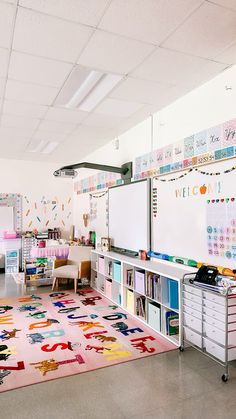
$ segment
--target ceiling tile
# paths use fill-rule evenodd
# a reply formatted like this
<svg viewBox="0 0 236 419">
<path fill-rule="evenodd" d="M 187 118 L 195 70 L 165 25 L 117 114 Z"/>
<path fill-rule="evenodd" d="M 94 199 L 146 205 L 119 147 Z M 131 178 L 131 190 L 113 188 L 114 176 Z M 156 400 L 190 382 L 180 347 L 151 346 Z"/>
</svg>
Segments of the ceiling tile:
<svg viewBox="0 0 236 419">
<path fill-rule="evenodd" d="M 222 6 L 228 8 L 235 10 L 236 10 L 236 4 L 235 0 L 211 0 L 211 2 Z"/>
<path fill-rule="evenodd" d="M 233 42 L 236 40 L 236 13 L 228 9 L 220 7 L 214 4 L 206 2 L 187 19 L 185 23 L 178 28 L 162 45 L 162 46 L 179 51 L 206 58 L 213 58 Z"/>
<path fill-rule="evenodd" d="M 13 80 L 8 80 L 7 84 L 6 93 L 6 98 L 10 100 L 23 101 L 35 104 L 44 105 L 51 105 L 56 96 L 58 92 L 58 88 L 41 86 L 35 84 L 25 83 L 20 82 Z"/>
<path fill-rule="evenodd" d="M 19 139 L 24 138 L 30 138 L 31 134 L 32 134 L 32 130 L 26 128 L 22 129 L 11 127 L 6 127 L 0 126 L 0 141 L 8 139 L 12 139 L 14 143 L 15 142 L 19 141 Z"/>
<path fill-rule="evenodd" d="M 99 25 L 100 28 L 118 34 L 149 43 L 158 44 L 164 40 L 180 23 L 184 21 L 189 14 L 201 4 L 205 0 L 146 0 L 113 0 L 106 12 Z"/>
<path fill-rule="evenodd" d="M 20 0 L 19 2 L 21 6 L 31 9 L 37 10 L 46 14 L 56 16 L 61 18 L 93 26 L 97 25 L 110 1 L 111 0 L 70 0 L 68 3 L 68 0 L 34 0 L 32 3 L 32 0 Z"/>
<path fill-rule="evenodd" d="M 138 110 L 143 107 L 143 104 L 138 103 L 134 102 L 123 101 L 110 98 L 107 98 L 96 108 L 95 113 L 99 113 L 107 115 L 113 115 L 119 117 L 128 117 L 130 116 Z"/>
<path fill-rule="evenodd" d="M 64 61 L 73 62 L 77 59 L 81 51 L 86 44 L 93 31 L 93 29 L 73 23 L 49 16 L 38 13 L 27 9 L 19 8 L 17 18 L 14 36 L 13 49 L 19 51 L 50 58 Z"/>
<path fill-rule="evenodd" d="M 78 141 L 81 140 L 86 144 L 88 142 L 94 141 L 105 140 L 108 138 L 112 137 L 113 133 L 113 129 L 109 127 L 98 127 L 86 126 L 82 124 L 68 137 L 68 140 L 73 137 L 78 139 Z"/>
<path fill-rule="evenodd" d="M 3 96 L 5 83 L 6 83 L 6 79 L 2 78 L 0 78 L 0 98 L 4 97 Z"/>
<path fill-rule="evenodd" d="M 7 49 L 0 48 L 0 77 L 6 77 L 7 73 L 8 55 L 9 54 Z"/>
<path fill-rule="evenodd" d="M 18 102 L 7 100 L 5 100 L 4 103 L 3 113 L 7 115 L 13 115 L 26 117 L 31 118 L 43 118 L 47 111 L 48 107 L 41 105 L 35 105 L 22 102 Z"/>
<path fill-rule="evenodd" d="M 64 134 L 69 134 L 76 128 L 76 124 L 60 122 L 56 121 L 47 120 L 43 120 L 40 125 L 39 128 L 39 130 Z"/>
<path fill-rule="evenodd" d="M 169 84 L 163 84 L 146 80 L 138 79 L 129 77 L 119 85 L 116 89 L 111 92 L 110 97 L 117 99 L 130 101 L 134 101 L 143 103 L 148 104 L 158 104 L 160 100 L 170 88 Z"/>
<path fill-rule="evenodd" d="M 60 87 L 67 77 L 73 66 L 72 64 L 52 60 L 40 57 L 25 54 L 13 51 L 11 55 L 10 65 L 9 72 L 9 78 L 25 82 L 57 87 Z"/>
<path fill-rule="evenodd" d="M 123 122 L 123 118 L 117 117 L 110 115 L 109 116 L 101 114 L 91 113 L 90 113 L 88 117 L 83 121 L 83 125 L 94 127 L 111 128 L 113 128 L 117 126 L 121 123 Z"/>
<path fill-rule="evenodd" d="M 14 14 L 14 10 L 15 10 L 13 5 L 6 3 L 0 3 L 0 47 L 7 48 L 11 47 L 10 46 L 11 40 L 11 34 L 13 22 Z"/>
<path fill-rule="evenodd" d="M 98 30 L 97 30 L 91 38 L 88 44 L 82 53 L 77 63 L 96 69 L 100 69 L 104 71 L 125 74 L 129 72 L 144 60 L 145 57 L 150 54 L 154 47 L 148 44 L 124 38 Z"/>
<path fill-rule="evenodd" d="M 221 62 L 229 64 L 235 64 L 236 62 L 236 43 L 227 48 L 223 52 L 216 56 L 216 59 Z"/>
<path fill-rule="evenodd" d="M 57 133 L 48 131 L 44 131 L 40 129 L 38 129 L 34 134 L 32 138 L 42 140 L 49 141 L 62 142 L 66 140 L 67 136 L 67 134 L 63 133 Z"/>
<path fill-rule="evenodd" d="M 186 87 L 195 87 L 200 84 L 215 76 L 226 67 L 226 65 L 174 51 L 169 50 L 162 48 L 158 48 L 151 56 L 132 73 L 133 76 L 162 83 L 171 83 L 174 85 L 178 85 Z"/>
<path fill-rule="evenodd" d="M 78 110 L 73 110 L 60 108 L 54 107 L 50 107 L 45 117 L 45 120 L 53 121 L 64 122 L 75 124 L 79 124 L 80 123 L 87 117 L 88 113 Z"/>
<path fill-rule="evenodd" d="M 3 114 L 1 120 L 1 126 L 6 127 L 19 128 L 23 129 L 26 127 L 28 128 L 26 129 L 32 132 L 32 135 L 35 129 L 36 129 L 40 122 L 40 120 L 35 118 L 27 118 L 19 116 L 7 115 Z"/>
</svg>

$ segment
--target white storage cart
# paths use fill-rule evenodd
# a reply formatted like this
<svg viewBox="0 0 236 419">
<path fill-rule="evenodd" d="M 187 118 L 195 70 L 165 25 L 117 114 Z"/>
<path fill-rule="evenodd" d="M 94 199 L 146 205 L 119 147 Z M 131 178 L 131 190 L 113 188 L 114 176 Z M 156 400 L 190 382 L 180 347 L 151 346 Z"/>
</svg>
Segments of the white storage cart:
<svg viewBox="0 0 236 419">
<path fill-rule="evenodd" d="M 185 348 L 185 344 L 189 344 L 216 361 L 224 367 L 225 371 L 221 378 L 225 383 L 229 378 L 229 362 L 236 359 L 236 286 L 223 287 L 211 286 L 200 283 L 194 282 L 195 274 L 186 274 L 183 278 L 183 283 L 181 295 L 182 321 L 182 339 L 180 349 L 182 352 Z"/>
</svg>

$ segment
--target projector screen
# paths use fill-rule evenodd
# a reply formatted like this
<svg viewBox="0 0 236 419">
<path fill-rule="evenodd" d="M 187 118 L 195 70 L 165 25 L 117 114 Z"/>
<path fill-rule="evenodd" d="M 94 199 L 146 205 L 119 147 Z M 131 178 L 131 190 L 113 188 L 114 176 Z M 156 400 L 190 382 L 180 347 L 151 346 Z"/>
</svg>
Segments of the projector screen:
<svg viewBox="0 0 236 419">
<path fill-rule="evenodd" d="M 123 249 L 135 251 L 144 250 L 148 251 L 150 247 L 150 233 L 149 228 L 150 224 L 149 209 L 149 185 L 149 181 L 145 180 L 125 185 L 119 186 L 109 189 L 109 236 L 112 241 L 112 245 Z"/>
</svg>

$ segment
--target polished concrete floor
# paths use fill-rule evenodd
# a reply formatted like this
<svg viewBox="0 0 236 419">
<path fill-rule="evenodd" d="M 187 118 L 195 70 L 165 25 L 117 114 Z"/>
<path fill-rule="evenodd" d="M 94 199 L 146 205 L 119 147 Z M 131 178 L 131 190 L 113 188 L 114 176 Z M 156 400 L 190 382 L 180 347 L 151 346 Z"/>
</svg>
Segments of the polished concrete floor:
<svg viewBox="0 0 236 419">
<path fill-rule="evenodd" d="M 208 358 L 193 349 L 187 349 L 183 354 L 177 350 L 164 354 L 148 357 L 144 359 L 125 363 L 83 374 L 31 386 L 0 394 L 0 418 L 15 419 L 54 419 L 122 419 L 230 419 L 236 418 L 236 369 L 234 365 L 230 370 L 230 379 L 228 383 L 221 382 L 222 368 Z M 4 275 L 0 275 L 0 297 L 22 295 L 25 291 L 20 285 L 16 285 L 13 279 L 9 277 L 5 280 Z M 48 290 L 40 287 L 37 292 L 44 292 Z M 36 289 L 28 289 L 28 293 L 36 292 Z"/>
</svg>

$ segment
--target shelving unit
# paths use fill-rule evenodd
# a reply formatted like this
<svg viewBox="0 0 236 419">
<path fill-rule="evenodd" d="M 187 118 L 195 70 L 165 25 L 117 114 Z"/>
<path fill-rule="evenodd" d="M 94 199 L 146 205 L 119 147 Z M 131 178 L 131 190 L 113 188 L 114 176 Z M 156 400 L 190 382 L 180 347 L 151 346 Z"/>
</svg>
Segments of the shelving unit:
<svg viewBox="0 0 236 419">
<path fill-rule="evenodd" d="M 25 285 L 48 285 L 52 284 L 52 273 L 53 265 L 55 258 L 53 257 L 48 257 L 46 258 L 37 258 L 33 260 L 26 260 L 25 263 L 25 270 L 24 268 L 25 276 Z"/>
<path fill-rule="evenodd" d="M 180 346 L 180 336 L 179 325 L 181 321 L 180 300 L 180 288 L 183 275 L 194 270 L 186 266 L 164 261 L 144 261 L 126 256 L 121 255 L 114 252 L 101 252 L 95 250 L 91 252 L 91 286 L 133 315 L 138 317 L 142 321 L 167 339 Z"/>
</svg>

